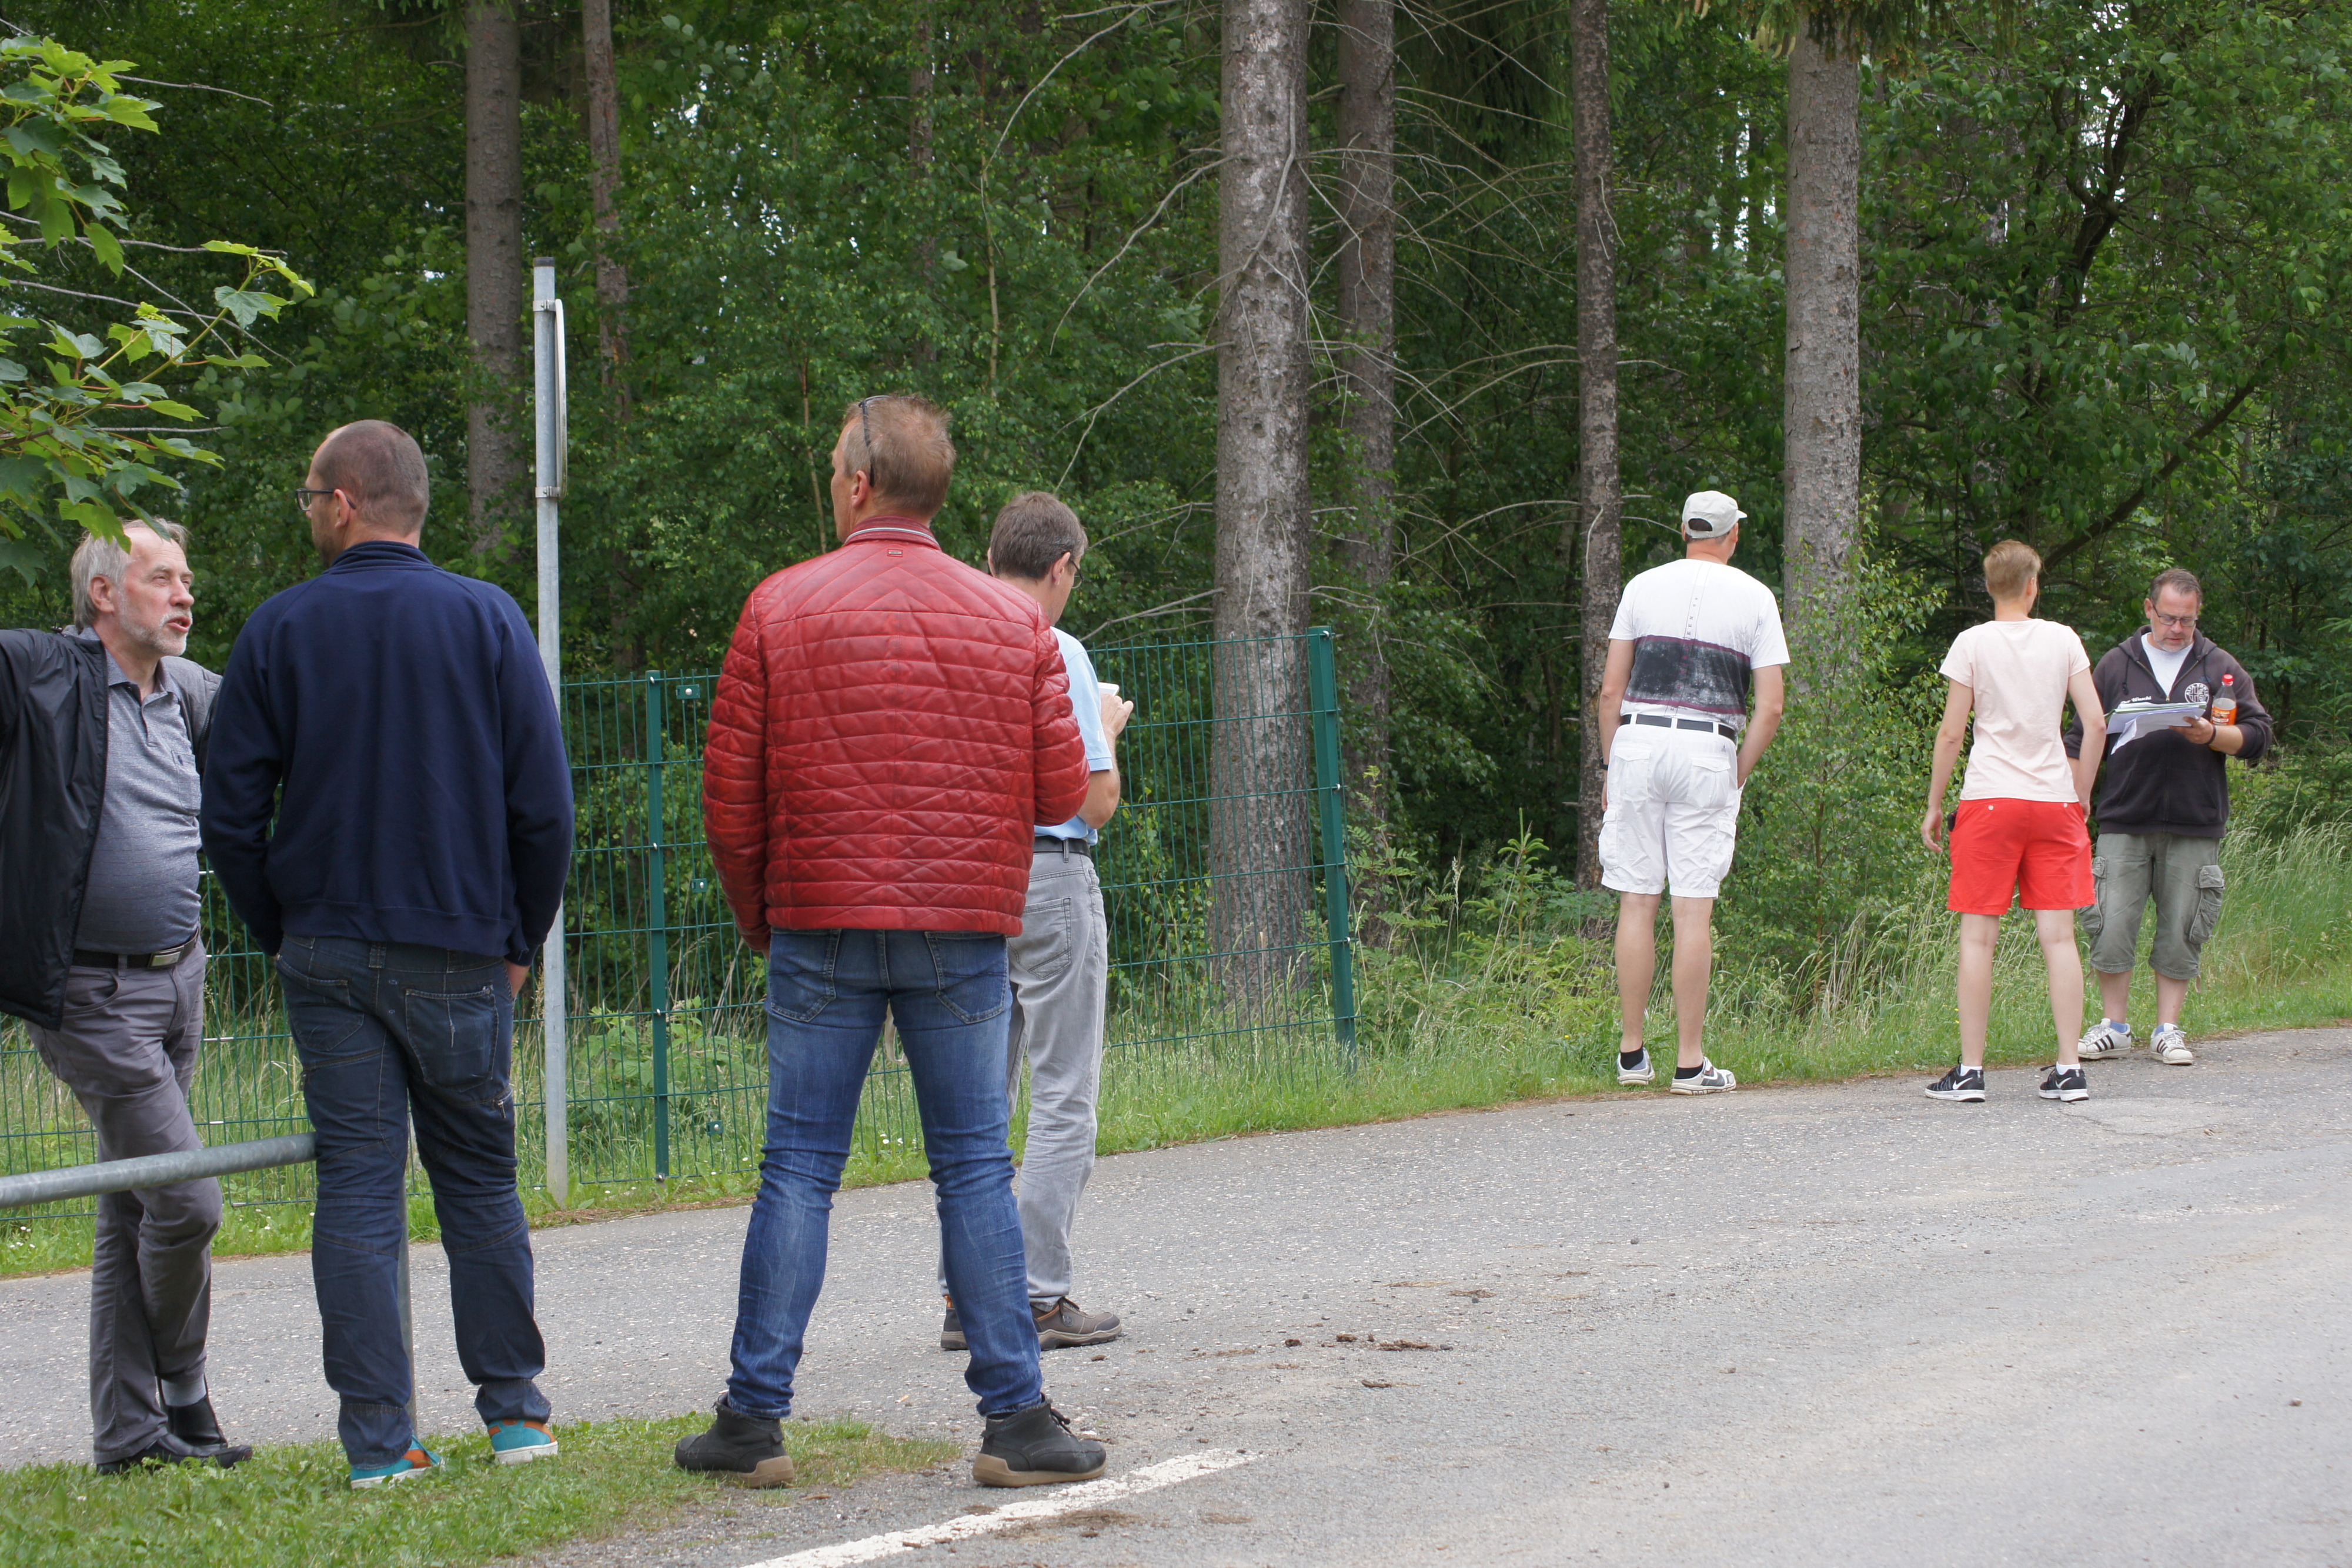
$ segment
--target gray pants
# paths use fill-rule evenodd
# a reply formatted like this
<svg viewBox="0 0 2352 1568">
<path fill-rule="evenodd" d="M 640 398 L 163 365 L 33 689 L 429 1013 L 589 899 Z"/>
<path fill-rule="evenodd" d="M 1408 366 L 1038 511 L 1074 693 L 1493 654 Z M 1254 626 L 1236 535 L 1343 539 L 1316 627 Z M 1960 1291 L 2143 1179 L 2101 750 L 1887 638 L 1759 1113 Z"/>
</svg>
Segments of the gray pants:
<svg viewBox="0 0 2352 1568">
<path fill-rule="evenodd" d="M 2134 834 L 2102 832 L 2094 855 L 2095 903 L 2079 912 L 2095 971 L 2110 974 L 2128 973 L 2134 965 L 2142 918 L 2152 897 L 2157 912 L 2149 956 L 2151 969 L 2168 979 L 2186 981 L 2199 977 L 2202 949 L 2218 925 L 2224 888 L 2220 839 L 2165 833 Z"/>
<path fill-rule="evenodd" d="M 100 1465 L 151 1448 L 165 1432 L 164 1384 L 171 1384 L 176 1403 L 191 1403 L 203 1395 L 210 1304 L 211 1242 L 221 1223 L 222 1201 L 218 1181 L 206 1179 L 105 1196 L 98 1200 L 91 1303 L 90 1377 L 94 1458 Z M 122 970 L 77 967 L 69 971 L 60 1029 L 29 1030 L 47 1067 L 78 1098 L 96 1131 L 99 1159 L 105 1160 L 200 1148 L 188 1099 L 203 1035 L 205 953 L 194 943 L 170 970 Z"/>
<path fill-rule="evenodd" d="M 1007 967 L 1012 999 L 1006 1068 L 1008 1103 L 1016 1103 L 1023 1061 L 1031 1068 L 1031 1104 L 1017 1186 L 1031 1301 L 1038 1307 L 1051 1306 L 1074 1290 L 1070 1237 L 1076 1209 L 1094 1166 L 1108 980 L 1108 924 L 1095 865 L 1085 854 L 1041 848 L 1034 853 L 1021 935 L 1007 939 Z"/>
<path fill-rule="evenodd" d="M 1024 1055 L 1031 1070 L 1031 1097 L 1025 1145 L 1018 1179 L 1018 1195 L 1032 1303 L 1048 1306 L 1073 1290 L 1070 1237 L 1076 1209 L 1095 1164 L 1108 967 L 1107 918 L 1094 862 L 1083 854 L 1040 849 L 1034 858 L 1022 935 L 1007 940 L 1007 964 L 1013 1000 L 1007 1058 L 1008 1101 L 1016 1092 Z"/>
</svg>

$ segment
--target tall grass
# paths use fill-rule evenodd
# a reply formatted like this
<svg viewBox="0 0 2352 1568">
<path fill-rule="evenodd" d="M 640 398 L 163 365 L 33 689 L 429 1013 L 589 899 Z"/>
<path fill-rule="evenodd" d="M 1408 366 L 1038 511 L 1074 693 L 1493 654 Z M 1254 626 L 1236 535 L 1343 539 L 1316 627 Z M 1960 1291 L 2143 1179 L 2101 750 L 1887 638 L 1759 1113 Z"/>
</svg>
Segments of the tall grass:
<svg viewBox="0 0 2352 1568">
<path fill-rule="evenodd" d="M 1551 1095 L 1615 1093 L 1616 1001 L 1605 936 L 1607 898 L 1578 891 L 1541 863 L 1542 845 L 1522 839 L 1482 868 L 1426 869 L 1393 854 L 1372 867 L 1390 941 L 1360 952 L 1361 1017 L 1352 1050 L 1322 1027 L 1243 1028 L 1202 999 L 1180 1042 L 1112 1049 L 1106 1061 L 1100 1148 L 1108 1153 L 1279 1130 L 1351 1124 Z M 1939 1070 L 1958 1055 L 1953 984 L 1957 926 L 1927 878 L 1894 910 L 1876 905 L 1799 960 L 1749 952 L 1727 930 L 1707 1031 L 1709 1053 L 1751 1085 Z M 2223 848 L 2230 893 L 2188 1013 L 2191 1035 L 2312 1024 L 2352 1015 L 2352 826 L 2302 820 L 2231 836 Z M 2042 961 L 2030 920 L 2012 915 L 1999 948 L 1988 1059 L 1997 1064 L 2048 1061 L 2053 1043 Z M 846 1176 L 851 1186 L 918 1177 L 925 1166 L 900 1076 L 874 1097 Z M 740 1199 L 753 1190 L 757 1174 L 747 1152 L 739 1169 L 674 1181 L 605 1184 L 585 1207 L 594 1214 Z M 12 1221 L 0 1239 L 0 1273 L 81 1266 L 89 1260 L 88 1220 Z M 279 1251 L 308 1245 L 306 1204 L 233 1209 L 219 1251 Z M 1648 1024 L 1653 1048 L 1671 1051 L 1674 1024 L 1662 967 Z M 416 1239 L 436 1235 L 428 1197 L 411 1205 Z M 525 1199 L 542 1224 L 559 1217 L 534 1186 Z M 2135 1010 L 2151 1018 L 2152 992 L 2143 967 Z"/>
</svg>

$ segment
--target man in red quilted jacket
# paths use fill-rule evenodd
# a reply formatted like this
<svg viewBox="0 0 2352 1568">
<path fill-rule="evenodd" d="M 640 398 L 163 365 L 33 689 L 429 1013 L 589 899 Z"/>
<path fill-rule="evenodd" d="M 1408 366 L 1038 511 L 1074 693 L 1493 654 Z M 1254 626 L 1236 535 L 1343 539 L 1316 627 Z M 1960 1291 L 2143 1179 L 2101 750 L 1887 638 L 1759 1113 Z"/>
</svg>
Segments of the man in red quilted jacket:
<svg viewBox="0 0 2352 1568">
<path fill-rule="evenodd" d="M 677 1444 L 677 1463 L 757 1488 L 792 1483 L 781 1436 L 806 1322 L 823 1281 L 831 1203 L 847 1157 L 860 1093 L 887 1014 L 895 1023 L 918 1098 L 940 1220 L 944 1269 L 970 1343 L 966 1377 L 986 1425 L 974 1478 L 982 1485 L 1018 1486 L 1087 1479 L 1102 1472 L 1104 1448 L 1076 1437 L 1045 1397 L 1013 1177 L 1004 1071 L 1010 1005 L 1004 939 L 1020 932 L 1037 826 L 1066 821 L 1086 797 L 1089 774 L 1055 638 L 1034 601 L 944 554 L 929 526 L 947 494 L 955 457 L 943 411 L 917 397 L 871 397 L 851 406 L 833 454 L 832 498 L 840 549 L 772 575 L 747 601 L 717 691 L 704 765 L 706 824 L 721 882 L 744 939 L 769 956 L 770 1109 L 761 1181 L 744 1246 L 729 1384 L 709 1431 Z"/>
</svg>

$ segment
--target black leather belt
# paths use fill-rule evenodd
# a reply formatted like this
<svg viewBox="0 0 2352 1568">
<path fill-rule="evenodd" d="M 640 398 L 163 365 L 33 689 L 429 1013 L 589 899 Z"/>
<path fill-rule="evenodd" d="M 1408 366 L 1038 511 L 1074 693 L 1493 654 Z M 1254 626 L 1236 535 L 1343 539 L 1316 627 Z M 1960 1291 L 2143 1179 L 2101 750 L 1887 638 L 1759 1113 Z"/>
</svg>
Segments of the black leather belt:
<svg viewBox="0 0 2352 1568">
<path fill-rule="evenodd" d="M 1705 719 L 1674 719 L 1659 715 L 1621 715 L 1621 726 L 1631 723 L 1643 726 L 1696 731 L 1713 730 L 1723 737 L 1737 742 L 1739 732 L 1733 727 Z"/>
<path fill-rule="evenodd" d="M 173 967 L 183 958 L 193 944 L 194 938 L 174 947 L 147 954 L 122 954 L 77 949 L 73 952 L 71 962 L 74 967 L 115 969 L 163 969 Z"/>
<path fill-rule="evenodd" d="M 1066 858 L 1069 853 L 1076 853 L 1088 858 L 1092 857 L 1092 845 L 1084 840 L 1048 835 L 1037 835 L 1034 841 L 1036 853 L 1056 852 Z"/>
</svg>

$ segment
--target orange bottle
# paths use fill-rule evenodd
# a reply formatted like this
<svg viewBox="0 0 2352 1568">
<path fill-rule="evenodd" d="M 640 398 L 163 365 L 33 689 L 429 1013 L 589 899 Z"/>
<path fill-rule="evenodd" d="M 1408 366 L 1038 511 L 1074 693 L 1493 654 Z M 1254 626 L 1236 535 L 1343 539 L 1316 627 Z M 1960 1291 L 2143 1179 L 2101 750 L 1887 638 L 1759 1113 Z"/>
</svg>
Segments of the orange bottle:
<svg viewBox="0 0 2352 1568">
<path fill-rule="evenodd" d="M 2222 677 L 2221 691 L 2210 704 L 2210 717 L 2215 725 L 2231 725 L 2236 722 L 2238 706 L 2234 691 L 2234 674 L 2225 674 Z"/>
</svg>

